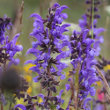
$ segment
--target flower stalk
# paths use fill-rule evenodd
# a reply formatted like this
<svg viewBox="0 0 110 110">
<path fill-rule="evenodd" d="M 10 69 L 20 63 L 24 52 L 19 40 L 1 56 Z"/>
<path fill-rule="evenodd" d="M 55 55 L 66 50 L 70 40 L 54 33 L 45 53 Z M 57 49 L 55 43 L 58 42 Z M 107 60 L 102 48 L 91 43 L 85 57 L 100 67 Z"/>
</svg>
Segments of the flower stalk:
<svg viewBox="0 0 110 110">
<path fill-rule="evenodd" d="M 92 4 L 92 15 L 91 13 L 92 17 L 92 28 L 91 35 L 93 40 L 94 38 L 94 0 L 91 0 Z"/>
<path fill-rule="evenodd" d="M 77 65 L 75 76 L 75 110 L 78 110 L 79 106 L 78 104 L 79 98 L 78 99 L 79 91 L 79 75 L 81 68 L 81 66 L 79 62 Z"/>
</svg>

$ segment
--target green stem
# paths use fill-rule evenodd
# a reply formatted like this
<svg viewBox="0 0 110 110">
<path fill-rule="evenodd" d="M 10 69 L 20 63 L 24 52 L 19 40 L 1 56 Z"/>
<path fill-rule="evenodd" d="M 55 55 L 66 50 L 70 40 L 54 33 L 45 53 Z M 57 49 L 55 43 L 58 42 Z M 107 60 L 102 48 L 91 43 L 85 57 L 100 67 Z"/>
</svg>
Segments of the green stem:
<svg viewBox="0 0 110 110">
<path fill-rule="evenodd" d="M 12 101 L 11 103 L 10 101 L 9 110 L 11 110 L 12 105 Z"/>
<path fill-rule="evenodd" d="M 91 110 L 93 110 L 93 99 L 91 102 Z"/>
<path fill-rule="evenodd" d="M 91 32 L 92 40 L 94 37 L 94 33 L 93 35 L 94 31 L 94 23 L 93 25 L 94 17 L 94 0 L 92 0 L 92 28 Z"/>
<path fill-rule="evenodd" d="M 78 62 L 76 71 L 75 76 L 75 110 L 77 110 L 81 107 L 78 107 L 78 100 L 79 88 L 79 73 L 81 68 L 81 64 Z"/>
</svg>

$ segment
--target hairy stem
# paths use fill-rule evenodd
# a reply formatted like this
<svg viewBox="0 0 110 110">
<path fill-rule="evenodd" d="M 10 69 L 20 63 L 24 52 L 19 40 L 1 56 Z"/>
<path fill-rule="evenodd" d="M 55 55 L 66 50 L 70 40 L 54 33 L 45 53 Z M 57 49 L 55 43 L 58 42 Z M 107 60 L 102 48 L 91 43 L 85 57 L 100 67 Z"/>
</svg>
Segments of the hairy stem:
<svg viewBox="0 0 110 110">
<path fill-rule="evenodd" d="M 79 88 L 79 74 L 81 67 L 80 63 L 78 62 L 75 76 L 75 91 L 76 89 L 75 94 L 75 110 L 78 110 L 79 106 L 78 108 L 78 100 Z"/>
</svg>

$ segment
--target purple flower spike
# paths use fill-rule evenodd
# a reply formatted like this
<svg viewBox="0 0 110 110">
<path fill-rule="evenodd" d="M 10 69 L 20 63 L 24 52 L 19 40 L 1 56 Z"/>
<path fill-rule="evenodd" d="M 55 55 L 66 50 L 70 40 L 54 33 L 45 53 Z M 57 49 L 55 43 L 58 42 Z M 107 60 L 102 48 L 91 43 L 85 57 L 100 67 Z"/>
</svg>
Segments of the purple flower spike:
<svg viewBox="0 0 110 110">
<path fill-rule="evenodd" d="M 23 49 L 22 45 L 16 45 L 17 40 L 20 35 L 21 34 L 16 34 L 14 38 L 11 40 L 9 40 L 9 38 L 6 34 L 6 29 L 9 29 L 10 24 L 11 26 L 10 18 L 9 18 L 5 16 L 4 18 L 0 18 L 0 57 L 1 55 L 0 60 L 0 64 L 4 65 L 8 64 L 6 63 L 9 62 L 8 65 L 11 66 L 13 64 L 17 65 L 19 63 L 19 59 L 15 59 L 14 57 L 16 53 L 22 51 Z"/>
<path fill-rule="evenodd" d="M 74 78 L 78 77 L 78 82 L 77 88 L 79 89 L 78 96 L 78 101 L 79 99 L 78 105 L 84 100 L 85 100 L 80 107 L 79 105 L 80 110 L 83 105 L 84 110 L 90 110 L 90 107 L 88 103 L 90 100 L 87 96 L 89 95 L 94 96 L 96 91 L 94 87 L 92 86 L 95 82 L 99 80 L 99 79 L 96 74 L 97 70 L 96 72 L 95 66 L 97 65 L 97 61 L 95 57 L 100 55 L 100 43 L 103 43 L 103 36 L 102 36 L 99 34 L 105 30 L 102 28 L 96 28 L 97 20 L 99 17 L 99 15 L 97 13 L 98 9 L 97 8 L 98 3 L 99 5 L 99 0 L 95 0 L 94 2 L 94 15 L 92 14 L 93 12 L 93 7 L 90 6 L 93 6 L 93 5 L 91 0 L 86 0 L 86 4 L 90 5 L 89 9 L 87 9 L 87 13 L 82 16 L 82 19 L 79 20 L 79 25 L 81 29 L 81 31 L 80 32 L 74 31 L 72 36 L 70 38 L 70 46 L 69 46 L 71 53 L 71 63 L 73 67 L 73 69 L 70 73 L 70 75 L 73 75 L 73 81 L 77 80 Z M 66 88 L 68 91 L 69 86 L 70 85 L 66 84 Z M 71 87 L 75 85 L 76 82 L 75 81 Z M 72 90 L 73 94 L 75 94 L 75 90 Z M 93 16 L 94 20 L 92 22 L 92 18 Z M 79 75 L 77 77 L 76 74 L 78 74 Z M 77 72 L 78 70 L 78 73 Z"/>
<path fill-rule="evenodd" d="M 6 40 L 7 41 L 6 44 L 2 47 L 6 52 L 7 55 L 8 53 L 8 60 L 10 60 L 9 64 L 18 64 L 19 63 L 19 59 L 14 59 L 15 54 L 18 52 L 22 51 L 23 49 L 22 45 L 16 45 L 16 42 L 20 34 L 18 34 L 10 41 L 9 41 L 7 36 Z"/>
<path fill-rule="evenodd" d="M 51 109 L 51 104 L 48 104 L 53 101 L 55 105 L 55 107 L 59 110 L 63 110 L 60 106 L 63 102 L 63 100 L 61 98 L 61 93 L 63 92 L 60 92 L 60 95 L 55 97 L 50 95 L 52 93 L 56 93 L 57 91 L 56 87 L 59 86 L 60 82 L 59 80 L 58 82 L 58 78 L 59 76 L 61 80 L 65 79 L 65 75 L 63 69 L 67 67 L 67 65 L 60 60 L 62 59 L 66 59 L 64 58 L 69 57 L 70 53 L 69 51 L 64 51 L 63 48 L 68 46 L 69 44 L 69 37 L 68 35 L 64 35 L 64 32 L 68 31 L 66 28 L 70 26 L 70 24 L 62 24 L 63 21 L 68 17 L 66 13 L 62 13 L 62 11 L 68 7 L 64 5 L 62 6 L 61 6 L 57 3 L 55 3 L 49 10 L 49 11 L 48 15 L 46 19 L 44 19 L 39 15 L 35 13 L 30 16 L 34 18 L 34 22 L 33 24 L 34 28 L 32 33 L 30 35 L 36 39 L 36 41 L 32 42 L 32 48 L 28 49 L 27 54 L 33 54 L 36 58 L 36 59 L 32 61 L 32 60 L 27 61 L 26 63 L 31 63 L 37 65 L 32 67 L 29 69 L 39 74 L 32 80 L 35 82 L 40 82 L 42 87 L 42 88 L 46 90 L 48 94 L 47 96 L 44 96 L 43 103 L 41 103 L 41 106 L 45 109 Z"/>
</svg>

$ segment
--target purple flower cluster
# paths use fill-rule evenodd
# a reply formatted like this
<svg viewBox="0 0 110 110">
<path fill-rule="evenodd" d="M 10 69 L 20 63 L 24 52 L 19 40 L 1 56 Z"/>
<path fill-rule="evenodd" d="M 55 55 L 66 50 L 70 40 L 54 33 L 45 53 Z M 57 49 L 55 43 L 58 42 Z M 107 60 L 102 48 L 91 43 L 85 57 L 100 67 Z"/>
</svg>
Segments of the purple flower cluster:
<svg viewBox="0 0 110 110">
<path fill-rule="evenodd" d="M 99 36 L 101 35 L 99 34 L 105 30 L 102 28 L 96 28 L 97 18 L 98 20 L 99 16 L 97 13 L 98 10 L 97 7 L 100 3 L 99 0 L 95 0 L 93 4 L 93 0 L 87 0 L 86 3 L 90 5 L 87 11 L 88 12 L 81 17 L 83 18 L 79 20 L 79 25 L 81 29 L 81 32 L 74 31 L 73 34 L 70 39 L 70 43 L 71 57 L 72 62 L 71 63 L 73 66 L 73 71 L 70 72 L 70 75 L 73 75 L 78 74 L 78 84 L 76 89 L 78 89 L 78 91 L 71 91 L 73 92 L 75 92 L 71 94 L 76 94 L 76 92 L 78 92 L 77 95 L 78 100 L 76 105 L 75 107 L 81 108 L 86 110 L 90 110 L 90 106 L 88 105 L 88 101 L 89 101 L 92 99 L 87 97 L 90 93 L 91 96 L 94 96 L 95 94 L 95 89 L 93 85 L 95 82 L 99 80 L 96 74 L 96 73 L 95 65 L 97 64 L 97 59 L 96 61 L 95 56 L 98 56 L 100 53 L 100 43 L 103 43 L 103 36 Z M 72 80 L 72 78 L 68 80 L 71 82 L 74 82 L 73 86 L 74 86 L 76 82 L 73 81 L 75 81 L 74 77 Z M 69 86 L 67 83 L 66 88 L 67 90 L 73 88 Z M 67 110 L 70 109 L 68 108 L 71 103 L 72 102 L 70 101 L 75 99 L 70 99 L 69 104 L 67 108 Z M 77 69 L 80 64 L 80 69 L 77 74 Z M 94 11 L 94 15 L 93 13 Z"/>
<path fill-rule="evenodd" d="M 1 104 L 5 105 L 6 104 L 8 100 L 7 96 L 9 97 L 13 98 L 13 100 L 12 103 L 16 102 L 14 101 L 16 100 L 14 99 L 16 97 L 20 98 L 21 97 L 21 93 L 19 92 L 25 92 L 28 88 L 28 84 L 23 77 L 21 77 L 15 69 L 11 68 L 11 65 L 14 64 L 15 64 L 15 65 L 19 63 L 19 59 L 15 59 L 14 57 L 16 53 L 22 51 L 23 47 L 20 45 L 16 45 L 17 40 L 19 36 L 19 34 L 15 35 L 15 37 L 11 40 L 9 40 L 9 36 L 5 33 L 7 33 L 6 29 L 9 29 L 10 25 L 11 25 L 10 18 L 4 17 L 5 18 L 0 18 L 0 100 Z M 17 95 L 14 98 L 13 97 L 12 95 L 15 94 Z M 8 95 L 5 93 L 9 93 Z M 11 95 L 9 95 L 10 93 Z"/>
<path fill-rule="evenodd" d="M 16 64 L 20 63 L 19 62 L 19 59 L 14 59 L 14 56 L 17 52 L 22 51 L 23 47 L 20 45 L 16 45 L 16 42 L 19 36 L 19 34 L 18 34 L 10 41 L 8 36 L 5 35 L 6 31 L 7 30 L 5 29 L 9 27 L 11 23 L 9 18 L 5 17 L 6 18 L 0 18 L 0 62 L 1 64 L 5 64 L 6 66 L 7 61 L 9 61 L 9 65 L 13 63 Z"/>
<path fill-rule="evenodd" d="M 95 26 L 96 22 L 96 19 L 99 19 L 100 17 L 100 15 L 98 13 L 99 9 L 98 11 L 98 7 L 100 4 L 101 3 L 100 0 L 94 0 L 96 1 L 90 0 L 86 0 L 86 3 L 88 6 L 87 12 L 81 17 L 83 18 L 79 20 L 79 26 L 80 26 L 82 30 L 87 29 L 92 29 L 92 24 L 93 24 L 95 24 L 94 25 L 94 28 L 96 28 L 96 24 Z M 93 23 L 91 22 L 93 21 L 91 20 L 94 20 Z M 92 19 L 92 16 L 94 18 Z M 93 4 L 93 2 L 94 2 L 94 3 Z"/>
<path fill-rule="evenodd" d="M 6 27 L 7 29 L 10 24 L 11 26 L 10 19 L 11 18 L 4 17 L 5 18 L 0 18 L 0 42 L 3 43 L 3 40 L 5 39 L 5 35 Z"/>
<path fill-rule="evenodd" d="M 86 5 L 87 3 L 89 8 L 87 10 L 86 14 L 85 14 L 81 17 L 83 18 L 79 20 L 79 25 L 81 29 L 82 30 L 89 29 L 90 31 L 90 33 L 88 37 L 92 38 L 93 40 L 94 38 L 94 42 L 93 47 L 95 51 L 96 56 L 99 56 L 100 54 L 101 49 L 100 48 L 100 44 L 104 42 L 103 36 L 101 35 L 100 34 L 106 30 L 103 28 L 97 28 L 97 19 L 101 18 L 100 17 L 100 15 L 98 13 L 99 9 L 98 11 L 98 7 L 100 4 L 101 3 L 100 0 L 95 0 L 93 4 L 93 0 L 86 0 Z M 91 34 L 92 32 L 93 34 L 94 35 Z M 94 4 L 94 8 L 93 6 Z"/>
<path fill-rule="evenodd" d="M 30 68 L 30 70 L 31 70 L 38 73 L 38 75 L 33 79 L 35 83 L 36 82 L 40 82 L 43 89 L 45 89 L 47 92 L 47 96 L 44 96 L 42 106 L 47 109 L 51 109 L 51 103 L 55 104 L 55 106 L 58 110 L 62 110 L 60 106 L 63 102 L 60 94 L 60 97 L 55 96 L 54 98 L 51 94 L 57 92 L 56 86 L 58 86 L 60 82 L 58 81 L 58 77 L 60 77 L 60 79 L 64 79 L 65 77 L 65 72 L 64 74 L 63 69 L 67 67 L 67 66 L 65 63 L 61 62 L 61 59 L 63 59 L 69 56 L 69 51 L 64 51 L 64 47 L 68 46 L 69 42 L 68 43 L 69 38 L 68 36 L 63 34 L 64 32 L 68 31 L 66 28 L 71 25 L 67 24 L 62 24 L 63 20 L 67 18 L 68 17 L 66 13 L 62 13 L 62 11 L 68 7 L 64 5 L 62 6 L 61 6 L 57 3 L 56 3 L 49 9 L 49 13 L 46 19 L 45 20 L 39 15 L 35 13 L 30 16 L 35 18 L 34 21 L 33 25 L 34 27 L 33 31 L 30 35 L 34 37 L 37 40 L 34 42 L 32 42 L 32 48 L 30 48 L 27 52 L 27 54 L 31 54 L 35 55 L 36 59 L 34 60 L 29 60 L 25 63 L 31 63 L 37 65 Z M 63 72 L 63 74 L 61 73 Z"/>
<path fill-rule="evenodd" d="M 9 57 L 8 58 L 9 62 L 10 60 L 9 65 L 13 64 L 17 65 L 19 63 L 19 59 L 17 58 L 16 60 L 14 57 L 16 53 L 22 51 L 23 49 L 22 45 L 16 45 L 17 40 L 20 35 L 21 34 L 16 34 L 14 38 L 10 41 L 9 42 L 8 38 L 9 40 L 8 35 L 5 40 L 5 44 L 2 48 L 4 49 L 6 54 L 8 54 Z"/>
<path fill-rule="evenodd" d="M 81 31 L 81 33 L 74 31 L 74 32 L 70 39 L 71 47 L 71 58 L 72 62 L 71 63 L 73 66 L 73 70 L 72 72 L 74 76 L 76 74 L 76 70 L 78 67 L 79 64 L 80 66 L 80 68 L 79 73 L 77 73 L 79 77 L 79 82 L 77 83 L 79 83 L 78 87 L 79 85 L 78 96 L 78 104 L 79 104 L 83 103 L 85 105 L 83 101 L 86 99 L 89 94 L 92 96 L 96 95 L 95 94 L 95 88 L 91 85 L 96 81 L 98 81 L 98 79 L 96 75 L 96 70 L 94 66 L 96 63 L 96 61 L 94 57 L 95 57 L 95 52 L 93 47 L 92 49 L 92 46 L 94 42 L 94 40 L 90 38 L 88 38 L 88 36 L 89 30 L 87 29 L 83 31 Z M 88 107 L 84 106 L 82 107 L 85 109 Z M 69 79 L 72 80 L 74 79 Z M 76 83 L 75 81 L 74 83 Z"/>
</svg>

